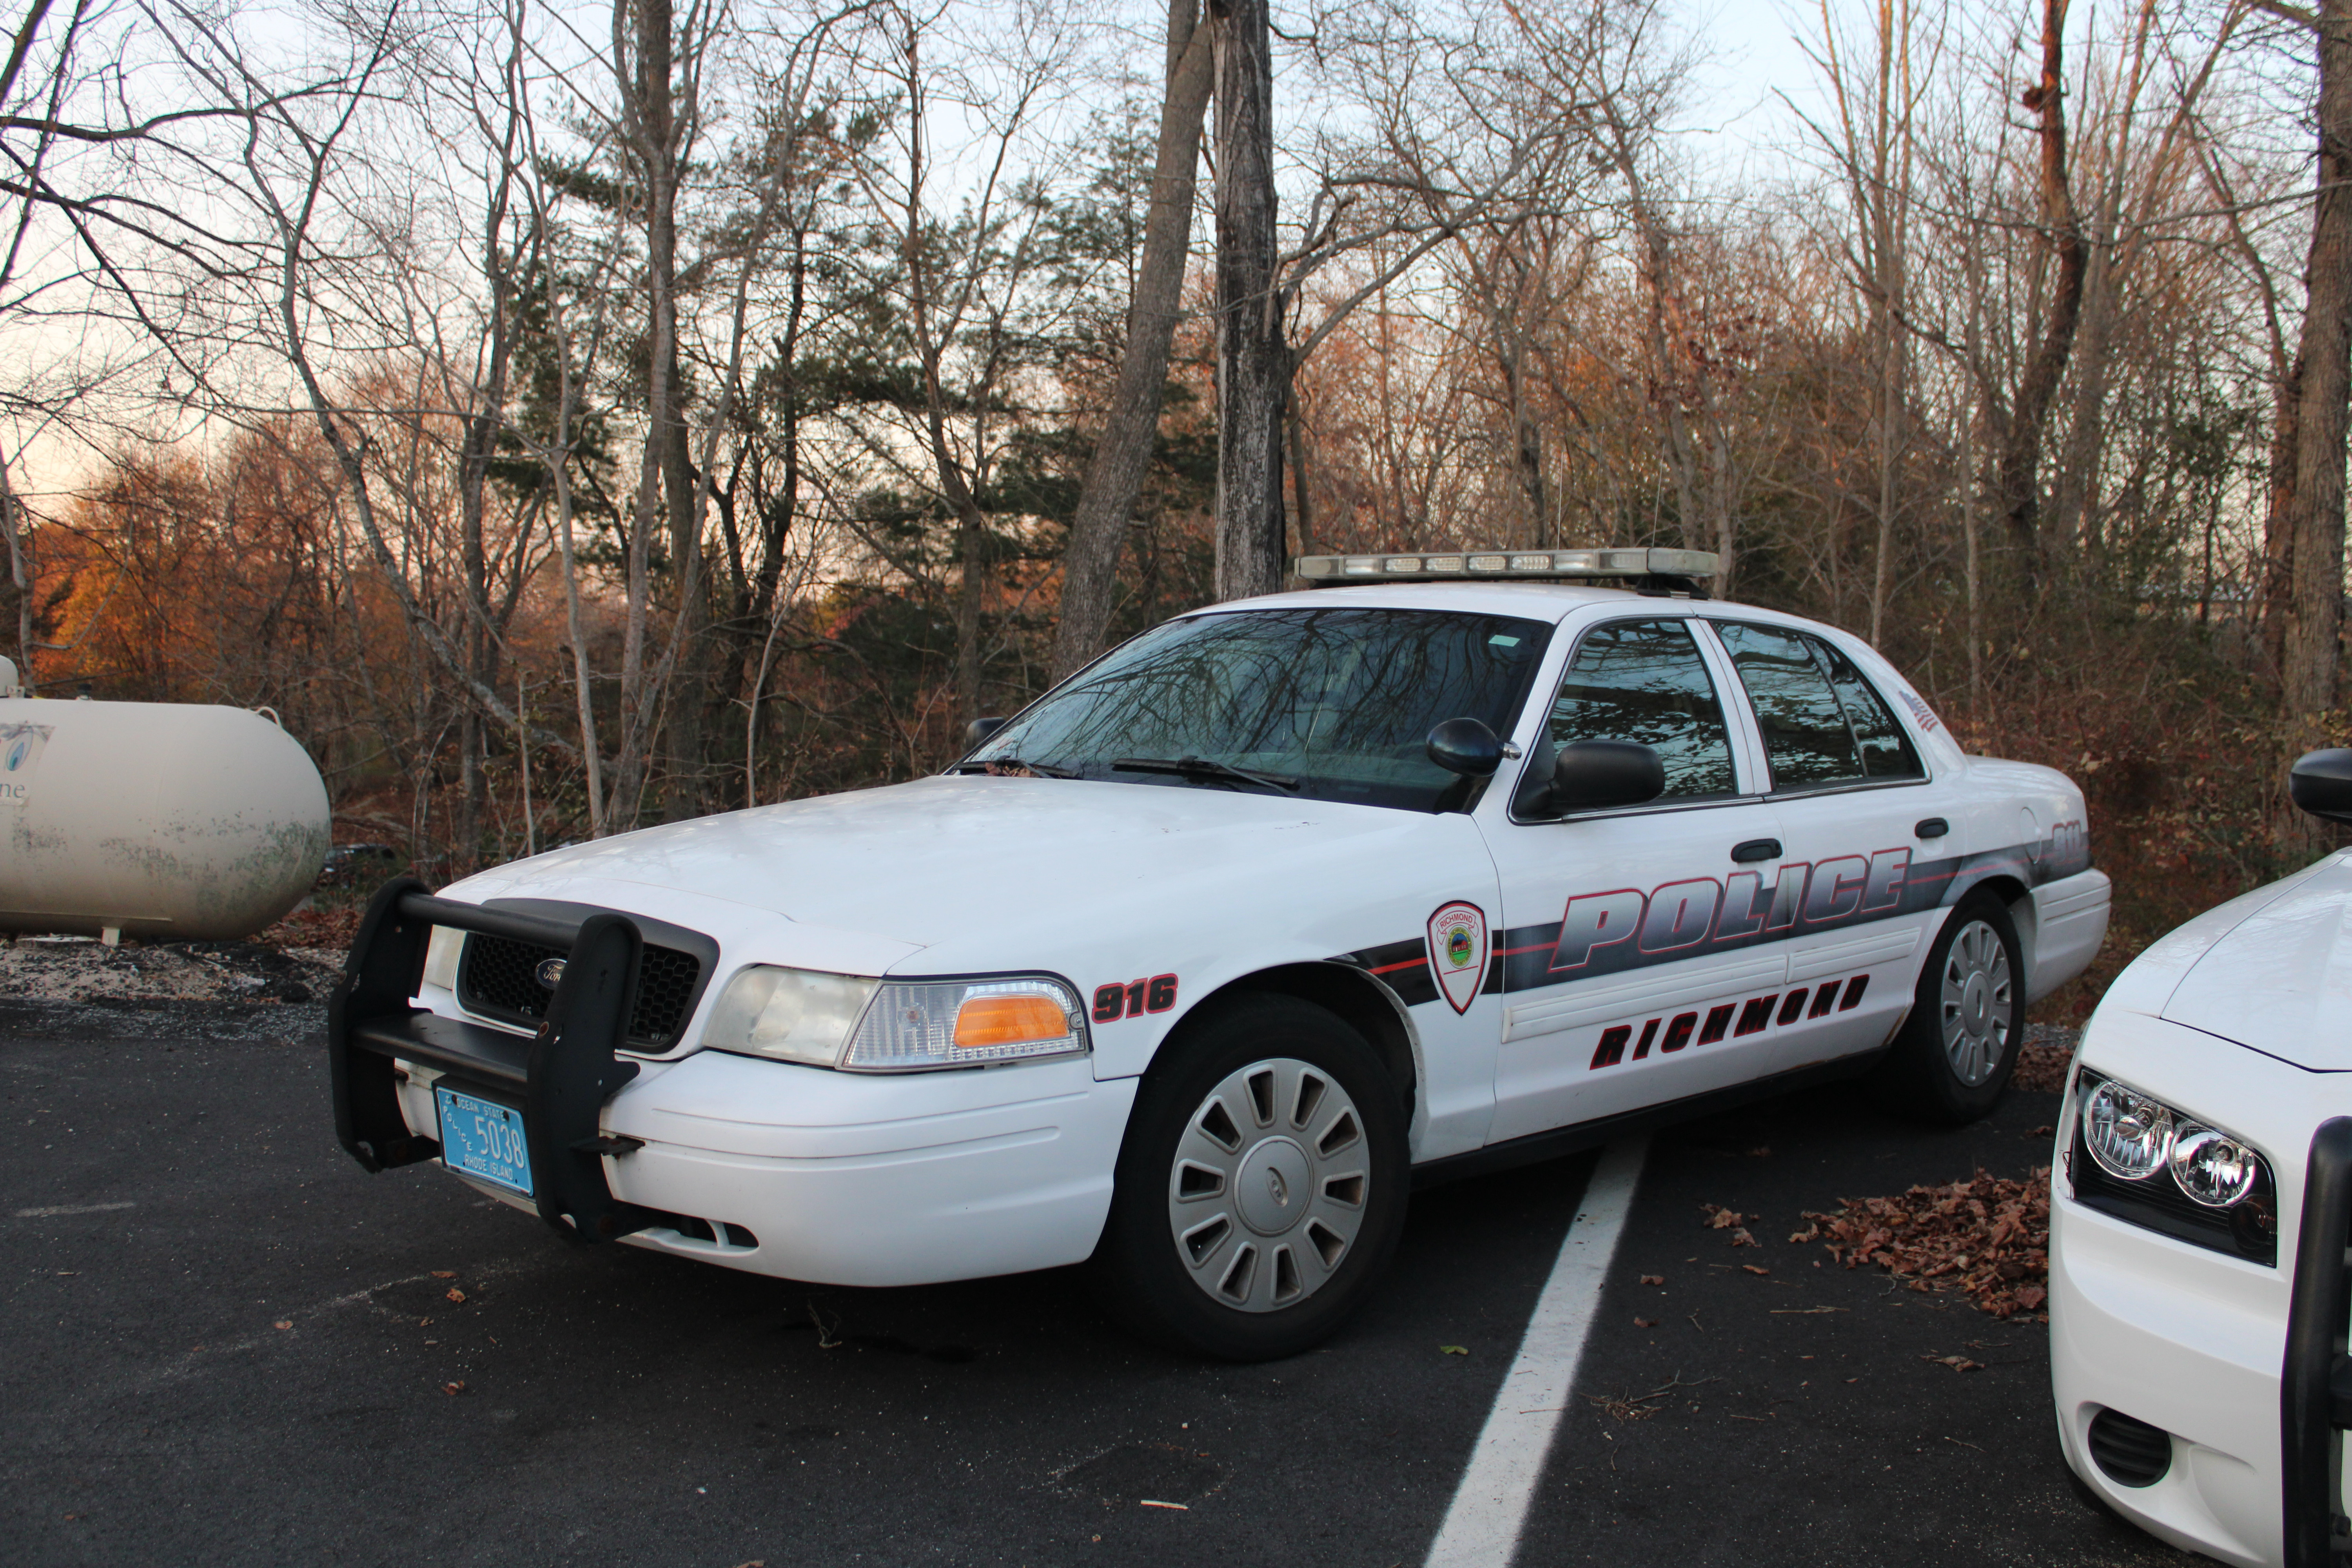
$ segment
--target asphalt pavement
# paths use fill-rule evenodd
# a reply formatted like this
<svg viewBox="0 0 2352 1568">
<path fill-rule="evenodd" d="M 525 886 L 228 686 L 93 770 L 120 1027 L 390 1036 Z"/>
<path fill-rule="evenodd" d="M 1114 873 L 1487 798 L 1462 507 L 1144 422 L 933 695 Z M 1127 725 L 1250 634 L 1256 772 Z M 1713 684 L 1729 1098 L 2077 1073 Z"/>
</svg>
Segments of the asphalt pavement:
<svg viewBox="0 0 2352 1568">
<path fill-rule="evenodd" d="M 0 1538 L 8 1563 L 693 1564 L 1302 1564 L 1420 1568 L 1592 1168 L 1589 1155 L 1417 1194 L 1404 1246 L 1380 1297 L 1335 1342 L 1290 1362 L 1247 1368 L 1198 1363 L 1137 1345 L 1098 1316 L 1070 1272 L 886 1292 L 790 1285 L 624 1247 L 576 1247 L 429 1167 L 367 1176 L 332 1142 L 317 1008 L 268 1004 L 99 1008 L 0 1003 Z M 2055 1096 L 2018 1094 L 1975 1129 L 1925 1132 L 1829 1090 L 1657 1136 L 1578 1383 L 1526 1524 L 1519 1563 L 2189 1563 L 2077 1497 L 2059 1457 L 2048 1406 L 2045 1329 L 1906 1291 L 1787 1239 L 1805 1210 L 1986 1170 L 2012 1177 L 2046 1160 Z M 1753 1250 L 1703 1226 L 1705 1203 L 1752 1214 Z"/>
</svg>

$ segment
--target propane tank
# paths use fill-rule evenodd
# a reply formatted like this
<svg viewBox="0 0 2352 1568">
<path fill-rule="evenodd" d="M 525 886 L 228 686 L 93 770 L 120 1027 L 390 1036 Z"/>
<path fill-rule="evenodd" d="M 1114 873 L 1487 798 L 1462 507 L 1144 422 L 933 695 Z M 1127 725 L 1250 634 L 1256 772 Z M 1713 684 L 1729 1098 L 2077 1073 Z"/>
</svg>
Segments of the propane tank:
<svg viewBox="0 0 2352 1568">
<path fill-rule="evenodd" d="M 276 723 L 250 710 L 225 706 L 0 698 L 0 931 L 213 940 L 249 936 L 288 913 L 313 887 L 331 842 L 329 803 L 321 777 L 308 752 Z"/>
</svg>

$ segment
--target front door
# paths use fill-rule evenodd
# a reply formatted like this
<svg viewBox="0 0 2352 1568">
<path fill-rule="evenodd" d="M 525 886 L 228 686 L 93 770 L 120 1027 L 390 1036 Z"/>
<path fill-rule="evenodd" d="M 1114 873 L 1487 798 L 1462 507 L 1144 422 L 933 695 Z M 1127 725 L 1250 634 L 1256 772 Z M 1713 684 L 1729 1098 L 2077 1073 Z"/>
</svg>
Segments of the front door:
<svg viewBox="0 0 2352 1568">
<path fill-rule="evenodd" d="M 1785 967 L 1785 948 L 1761 941 L 1773 912 L 1768 888 L 1780 851 L 1778 816 L 1761 799 L 1755 759 L 1727 721 L 1719 656 L 1685 616 L 1654 613 L 1597 623 L 1581 633 L 1527 763 L 1529 778 L 1549 778 L 1554 748 L 1583 740 L 1628 740 L 1653 747 L 1665 766 L 1665 794 L 1643 806 L 1554 817 L 1523 784 L 1507 812 L 1481 816 L 1499 870 L 1504 930 L 1496 940 L 1504 1002 L 1491 1143 L 1706 1091 L 1752 1075 L 1750 1043 L 1768 1027 Z"/>
</svg>

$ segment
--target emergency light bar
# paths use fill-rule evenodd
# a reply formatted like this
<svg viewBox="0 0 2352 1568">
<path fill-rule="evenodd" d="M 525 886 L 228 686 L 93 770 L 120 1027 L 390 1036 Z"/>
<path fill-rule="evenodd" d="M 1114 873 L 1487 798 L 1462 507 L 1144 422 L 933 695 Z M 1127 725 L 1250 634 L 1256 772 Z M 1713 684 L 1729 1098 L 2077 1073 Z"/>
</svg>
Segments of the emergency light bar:
<svg viewBox="0 0 2352 1568">
<path fill-rule="evenodd" d="M 1720 559 L 1715 552 L 1681 549 L 1629 548 L 1535 552 L 1486 552 L 1299 556 L 1293 563 L 1293 572 L 1314 587 L 1381 581 L 1611 579 L 1675 579 L 1678 587 L 1716 575 Z"/>
</svg>

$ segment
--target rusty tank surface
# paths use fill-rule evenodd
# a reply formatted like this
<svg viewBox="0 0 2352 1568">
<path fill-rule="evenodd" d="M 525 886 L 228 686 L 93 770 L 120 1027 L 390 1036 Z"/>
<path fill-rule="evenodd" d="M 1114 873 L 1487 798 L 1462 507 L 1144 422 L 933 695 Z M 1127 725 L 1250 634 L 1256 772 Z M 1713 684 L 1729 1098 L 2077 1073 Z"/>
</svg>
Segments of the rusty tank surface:
<svg viewBox="0 0 2352 1568">
<path fill-rule="evenodd" d="M 290 910 L 312 888 L 331 844 L 330 805 L 321 776 L 308 752 L 268 716 L 228 706 L 0 697 L 0 932 L 195 940 L 233 939 L 257 932 Z M 15 687 L 11 668 L 0 689 Z"/>
</svg>

